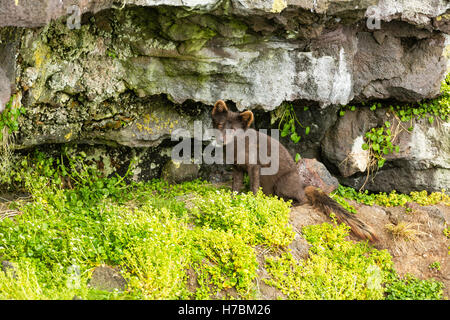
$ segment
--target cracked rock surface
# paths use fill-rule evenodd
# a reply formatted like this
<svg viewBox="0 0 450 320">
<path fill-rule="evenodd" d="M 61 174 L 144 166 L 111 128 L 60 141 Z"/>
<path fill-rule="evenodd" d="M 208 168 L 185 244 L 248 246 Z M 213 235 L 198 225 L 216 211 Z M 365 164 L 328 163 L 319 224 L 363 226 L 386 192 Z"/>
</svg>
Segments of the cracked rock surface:
<svg viewBox="0 0 450 320">
<path fill-rule="evenodd" d="M 18 148 L 29 148 L 52 143 L 102 144 L 111 146 L 157 148 L 176 130 L 181 129 L 194 133 L 194 121 L 201 121 L 204 130 L 210 125 L 209 108 L 218 99 L 227 100 L 239 110 L 247 109 L 273 111 L 284 102 L 305 101 L 319 110 L 333 112 L 338 105 L 384 99 L 411 102 L 436 97 L 447 70 L 448 37 L 450 21 L 450 2 L 442 0 L 145 0 L 79 0 L 0 0 L 0 109 L 12 92 L 20 92 L 21 103 L 27 111 L 21 118 L 16 143 Z"/>
</svg>

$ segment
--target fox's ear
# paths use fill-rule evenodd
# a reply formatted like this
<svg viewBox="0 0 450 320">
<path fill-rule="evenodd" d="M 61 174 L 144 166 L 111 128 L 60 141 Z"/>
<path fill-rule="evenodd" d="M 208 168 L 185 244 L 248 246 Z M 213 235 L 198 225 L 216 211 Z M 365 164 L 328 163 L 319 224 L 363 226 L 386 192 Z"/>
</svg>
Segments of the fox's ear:
<svg viewBox="0 0 450 320">
<path fill-rule="evenodd" d="M 250 127 L 250 126 L 254 120 L 254 117 L 252 112 L 250 111 L 245 111 L 239 114 L 240 117 L 244 123 L 246 128 Z"/>
<path fill-rule="evenodd" d="M 218 100 L 215 104 L 213 108 L 212 113 L 213 116 L 217 114 L 223 113 L 227 113 L 228 111 L 228 109 L 225 102 L 222 100 Z"/>
</svg>

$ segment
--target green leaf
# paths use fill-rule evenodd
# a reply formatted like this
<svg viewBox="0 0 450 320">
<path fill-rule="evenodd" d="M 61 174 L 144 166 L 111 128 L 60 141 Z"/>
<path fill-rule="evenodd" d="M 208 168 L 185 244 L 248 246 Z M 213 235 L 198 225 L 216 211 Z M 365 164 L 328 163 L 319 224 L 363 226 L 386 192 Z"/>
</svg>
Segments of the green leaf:
<svg viewBox="0 0 450 320">
<path fill-rule="evenodd" d="M 395 151 L 398 153 L 400 150 L 399 146 L 397 144 L 395 147 Z"/>
<path fill-rule="evenodd" d="M 340 116 L 344 116 L 345 115 L 345 111 L 343 110 L 342 109 L 339 113 Z"/>
<path fill-rule="evenodd" d="M 310 127 L 308 125 L 305 129 L 305 134 L 308 135 L 310 131 Z"/>
<path fill-rule="evenodd" d="M 300 154 L 298 152 L 295 156 L 295 162 L 298 162 L 301 158 Z"/>
<path fill-rule="evenodd" d="M 362 146 L 363 151 L 364 150 L 368 150 L 369 148 L 368 144 L 364 143 Z"/>
<path fill-rule="evenodd" d="M 285 123 L 281 132 L 281 136 L 283 137 L 287 136 L 290 130 L 290 125 L 286 123 Z"/>
<path fill-rule="evenodd" d="M 382 158 L 378 160 L 378 167 L 381 168 L 384 164 L 386 160 L 387 159 Z"/>
<path fill-rule="evenodd" d="M 372 149 L 375 151 L 380 151 L 380 147 L 378 143 L 374 143 L 372 146 Z"/>
<path fill-rule="evenodd" d="M 434 117 L 432 116 L 428 118 L 429 123 L 432 124 L 434 121 Z"/>
<path fill-rule="evenodd" d="M 389 128 L 391 125 L 392 124 L 388 121 L 387 121 L 384 123 L 387 128 Z"/>
<path fill-rule="evenodd" d="M 295 133 L 294 133 L 290 136 L 291 140 L 295 143 L 298 143 L 299 142 L 301 137 L 299 136 Z"/>
</svg>

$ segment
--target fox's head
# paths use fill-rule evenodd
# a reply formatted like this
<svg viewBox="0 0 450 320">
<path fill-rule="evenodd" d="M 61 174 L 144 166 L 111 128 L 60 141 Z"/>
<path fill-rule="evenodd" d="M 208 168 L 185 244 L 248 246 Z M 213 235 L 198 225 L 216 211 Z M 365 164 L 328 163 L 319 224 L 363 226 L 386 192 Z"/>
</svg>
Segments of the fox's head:
<svg viewBox="0 0 450 320">
<path fill-rule="evenodd" d="M 213 128 L 219 131 L 220 133 L 216 138 L 218 144 L 224 145 L 232 141 L 235 135 L 241 130 L 245 131 L 249 128 L 254 119 L 253 113 L 251 111 L 237 112 L 233 112 L 229 110 L 226 104 L 223 100 L 218 100 L 215 104 L 212 111 L 212 116 Z"/>
</svg>

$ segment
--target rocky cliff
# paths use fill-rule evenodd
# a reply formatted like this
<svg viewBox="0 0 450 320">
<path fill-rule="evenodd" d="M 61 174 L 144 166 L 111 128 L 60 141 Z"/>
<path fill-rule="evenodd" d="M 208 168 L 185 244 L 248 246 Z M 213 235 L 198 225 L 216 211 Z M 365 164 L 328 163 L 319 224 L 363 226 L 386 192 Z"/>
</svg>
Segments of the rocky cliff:
<svg viewBox="0 0 450 320">
<path fill-rule="evenodd" d="M 204 0 L 136 0 L 120 1 L 0 0 L 0 104 L 9 100 L 9 90 L 20 93 L 20 102 L 27 112 L 20 119 L 20 129 L 16 136 L 16 147 L 20 149 L 56 143 L 98 144 L 98 151 L 106 146 L 125 148 L 128 153 L 147 154 L 141 166 L 153 166 L 155 170 L 145 178 L 160 174 L 163 150 L 173 131 L 179 128 L 193 130 L 193 121 L 201 120 L 204 128 L 210 127 L 209 108 L 218 99 L 227 100 L 239 110 L 249 109 L 258 110 L 260 125 L 285 102 L 293 102 L 297 109 L 309 106 L 305 119 L 313 121 L 310 139 L 301 146 L 290 145 L 291 151 L 319 157 L 337 167 L 347 154 L 337 157 L 335 152 L 331 152 L 325 136 L 333 136 L 342 121 L 335 113 L 340 105 L 363 103 L 378 100 L 402 102 L 414 102 L 437 97 L 447 70 L 447 34 L 450 30 L 450 2 L 442 0 Z M 398 167 L 413 166 L 415 171 L 408 174 L 426 174 L 419 184 L 402 183 L 409 188 L 440 189 L 449 185 L 450 162 L 444 161 L 428 161 L 427 165 L 417 166 L 406 160 Z M 450 141 L 447 128 L 436 137 L 421 136 L 427 145 L 433 140 Z M 332 143 L 343 148 L 352 141 L 337 140 Z M 358 125 L 356 120 L 345 124 L 348 131 Z M 336 170 L 342 179 L 349 177 L 345 172 Z M 439 174 L 423 173 L 438 169 Z M 375 183 L 371 189 L 384 189 Z"/>
</svg>

